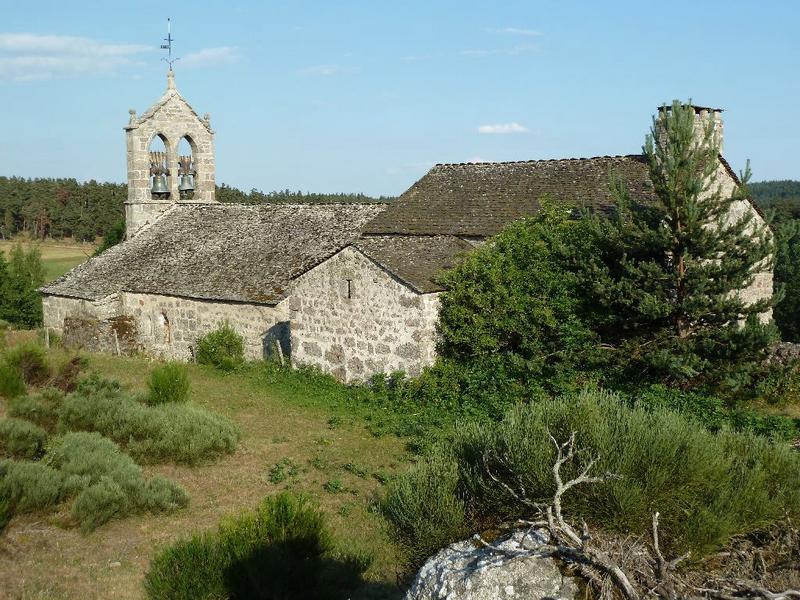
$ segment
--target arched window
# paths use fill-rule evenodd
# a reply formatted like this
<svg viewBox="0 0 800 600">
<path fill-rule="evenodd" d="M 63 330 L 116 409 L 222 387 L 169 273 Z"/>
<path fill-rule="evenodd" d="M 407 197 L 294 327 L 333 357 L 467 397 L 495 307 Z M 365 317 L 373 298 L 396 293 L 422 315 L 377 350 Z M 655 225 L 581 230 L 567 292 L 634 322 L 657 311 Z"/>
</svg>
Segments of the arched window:
<svg viewBox="0 0 800 600">
<path fill-rule="evenodd" d="M 149 149 L 150 169 L 150 187 L 152 196 L 155 198 L 165 199 L 170 197 L 170 190 L 171 188 L 167 154 L 167 139 L 161 134 L 157 134 L 152 138 Z"/>
<path fill-rule="evenodd" d="M 181 138 L 178 147 L 179 183 L 179 191 L 181 199 L 191 199 L 194 197 L 195 183 L 197 173 L 194 158 L 194 143 L 188 135 Z"/>
</svg>

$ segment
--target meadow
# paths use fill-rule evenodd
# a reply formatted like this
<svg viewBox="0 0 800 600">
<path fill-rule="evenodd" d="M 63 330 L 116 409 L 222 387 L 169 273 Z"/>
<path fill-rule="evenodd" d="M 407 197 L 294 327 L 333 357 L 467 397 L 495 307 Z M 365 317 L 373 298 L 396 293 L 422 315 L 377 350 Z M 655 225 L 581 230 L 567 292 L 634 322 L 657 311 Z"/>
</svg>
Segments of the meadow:
<svg viewBox="0 0 800 600">
<path fill-rule="evenodd" d="M 75 242 L 70 240 L 50 240 L 43 242 L 32 242 L 22 239 L 18 240 L 0 240 L 0 249 L 8 255 L 12 247 L 17 243 L 21 243 L 26 250 L 36 245 L 41 252 L 46 282 L 50 282 L 91 257 L 96 248 L 96 244 Z"/>
<path fill-rule="evenodd" d="M 264 376 L 257 368 L 230 375 L 199 365 L 189 365 L 190 403 L 230 418 L 239 428 L 242 436 L 234 453 L 198 466 L 167 464 L 143 466 L 145 476 L 162 475 L 182 486 L 190 496 L 189 507 L 167 515 L 146 514 L 112 521 L 88 534 L 64 525 L 68 520 L 64 507 L 54 514 L 33 513 L 15 516 L 0 539 L 0 587 L 9 598 L 143 598 L 142 581 L 153 557 L 164 547 L 191 534 L 215 528 L 222 518 L 255 508 L 265 497 L 285 489 L 305 493 L 318 503 L 343 549 L 372 555 L 372 563 L 365 575 L 366 583 L 353 598 L 398 598 L 402 595 L 397 584 L 397 559 L 385 521 L 379 516 L 375 505 L 384 485 L 408 467 L 411 456 L 400 438 L 368 430 L 362 421 L 323 387 Z M 87 373 L 95 372 L 120 381 L 128 390 L 143 392 L 152 361 L 142 358 L 119 358 L 90 353 Z M 67 353 L 52 349 L 49 356 L 53 361 L 65 360 Z M 0 418 L 6 416 L 7 402 L 0 399 Z"/>
</svg>

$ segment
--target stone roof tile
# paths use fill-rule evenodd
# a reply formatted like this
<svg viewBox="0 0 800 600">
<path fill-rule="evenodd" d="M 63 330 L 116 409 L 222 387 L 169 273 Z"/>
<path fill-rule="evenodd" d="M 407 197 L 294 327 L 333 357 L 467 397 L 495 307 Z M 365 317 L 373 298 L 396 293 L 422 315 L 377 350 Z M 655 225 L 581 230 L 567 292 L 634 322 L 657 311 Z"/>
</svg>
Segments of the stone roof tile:
<svg viewBox="0 0 800 600">
<path fill-rule="evenodd" d="M 45 294 L 66 296 L 96 300 L 123 291 L 250 303 L 275 304 L 284 298 L 290 281 L 337 252 L 355 239 L 364 223 L 385 209 L 385 205 L 369 204 L 292 205 L 282 204 L 244 205 L 207 204 L 203 205 L 176 205 L 145 231 L 79 266 L 40 290 Z"/>
<path fill-rule="evenodd" d="M 408 190 L 384 212 L 367 224 L 365 234 L 453 235 L 486 237 L 497 234 L 512 221 L 537 213 L 541 197 L 548 196 L 555 201 L 601 206 L 610 202 L 609 180 L 612 174 L 622 178 L 634 195 L 652 195 L 646 160 L 640 155 L 572 159 L 487 163 L 438 164 Z"/>
<path fill-rule="evenodd" d="M 437 280 L 438 275 L 452 267 L 460 256 L 473 248 L 471 244 L 454 236 L 417 236 L 379 235 L 377 236 L 363 236 L 353 245 L 359 250 L 403 282 L 419 293 L 427 293 L 440 291 L 444 289 Z"/>
</svg>

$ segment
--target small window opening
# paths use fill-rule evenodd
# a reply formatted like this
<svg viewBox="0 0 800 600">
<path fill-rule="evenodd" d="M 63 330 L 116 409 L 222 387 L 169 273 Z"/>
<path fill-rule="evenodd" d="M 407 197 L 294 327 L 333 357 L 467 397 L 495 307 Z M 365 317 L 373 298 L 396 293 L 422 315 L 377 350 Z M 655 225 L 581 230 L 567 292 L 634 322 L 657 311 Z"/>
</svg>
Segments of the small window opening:
<svg viewBox="0 0 800 600">
<path fill-rule="evenodd" d="M 347 298 L 352 300 L 353 296 L 353 290 L 352 279 L 347 279 Z"/>
</svg>

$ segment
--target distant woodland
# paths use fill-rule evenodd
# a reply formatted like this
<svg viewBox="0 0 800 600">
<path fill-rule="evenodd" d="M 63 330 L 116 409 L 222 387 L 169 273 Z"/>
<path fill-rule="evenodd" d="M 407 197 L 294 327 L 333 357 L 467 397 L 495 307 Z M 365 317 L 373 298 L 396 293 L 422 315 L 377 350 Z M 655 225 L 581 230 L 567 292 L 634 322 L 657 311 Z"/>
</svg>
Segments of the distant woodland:
<svg viewBox="0 0 800 600">
<path fill-rule="evenodd" d="M 72 238 L 82 241 L 93 241 L 108 234 L 124 217 L 123 203 L 127 196 L 127 185 L 115 183 L 99 183 L 93 180 L 81 183 L 74 179 L 30 179 L 0 176 L 0 237 L 7 239 L 18 234 L 25 234 L 33 239 L 62 238 Z M 289 202 L 296 203 L 373 202 L 390 201 L 389 197 L 374 198 L 363 194 L 326 194 L 295 192 L 287 190 L 266 193 L 253 189 L 248 193 L 224 184 L 217 187 L 217 199 L 222 202 L 251 204 Z"/>
<path fill-rule="evenodd" d="M 800 218 L 800 181 L 784 180 L 780 181 L 767 181 L 748 184 L 752 196 L 762 207 L 775 209 L 776 214 L 776 220 L 782 220 L 788 218 L 795 219 Z"/>
<path fill-rule="evenodd" d="M 72 238 L 82 241 L 91 241 L 104 236 L 123 219 L 123 203 L 127 195 L 127 186 L 123 184 L 91 181 L 81 183 L 74 179 L 30 179 L 0 176 L 0 235 L 4 240 L 22 232 L 34 239 L 59 238 Z M 322 203 L 381 202 L 392 201 L 393 197 L 373 197 L 356 193 L 321 194 L 287 190 L 264 192 L 254 189 L 248 192 L 223 184 L 217 187 L 217 198 L 220 202 L 253 204 L 266 203 Z M 777 221 L 800 218 L 800 181 L 787 180 L 752 183 L 749 188 L 755 200 L 764 207 L 775 209 Z"/>
</svg>

